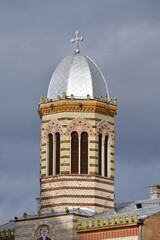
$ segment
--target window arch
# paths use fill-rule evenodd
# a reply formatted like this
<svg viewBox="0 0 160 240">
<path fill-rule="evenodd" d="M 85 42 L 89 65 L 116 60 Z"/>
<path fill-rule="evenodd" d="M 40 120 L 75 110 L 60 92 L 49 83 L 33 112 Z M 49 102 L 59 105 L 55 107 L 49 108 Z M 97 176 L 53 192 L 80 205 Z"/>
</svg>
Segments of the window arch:
<svg viewBox="0 0 160 240">
<path fill-rule="evenodd" d="M 74 131 L 74 132 L 71 133 L 71 173 L 74 174 L 78 174 L 79 172 L 79 148 L 78 133 Z"/>
<path fill-rule="evenodd" d="M 47 141 L 46 162 L 46 175 L 48 176 L 53 175 L 60 174 L 60 133 L 58 132 L 54 135 L 53 136 L 50 132 L 48 135 Z"/>
<path fill-rule="evenodd" d="M 101 132 L 98 136 L 99 136 L 98 147 L 98 174 L 103 176 L 108 177 L 108 135 L 102 136 Z"/>
<path fill-rule="evenodd" d="M 74 130 L 71 134 L 71 173 L 74 174 L 88 174 L 88 133 L 86 132 L 82 132 L 79 137 L 78 133 L 75 131 Z"/>
<path fill-rule="evenodd" d="M 81 141 L 80 152 L 81 150 L 80 159 L 80 166 L 81 168 L 80 173 L 83 174 L 88 174 L 88 133 L 86 132 L 82 132 L 81 135 Z"/>
<path fill-rule="evenodd" d="M 48 134 L 48 174 L 46 175 L 53 175 L 53 138 L 52 134 Z"/>
<path fill-rule="evenodd" d="M 60 174 L 60 134 L 58 131 L 55 135 L 56 147 L 56 160 L 55 158 L 56 164 L 55 163 L 56 166 L 56 174 Z"/>
<path fill-rule="evenodd" d="M 104 147 L 104 176 L 107 177 L 108 177 L 108 136 L 109 135 L 105 136 Z"/>
<path fill-rule="evenodd" d="M 109 167 L 110 161 L 109 146 L 112 145 L 112 141 L 114 141 L 114 131 L 111 129 L 113 129 L 110 123 L 105 120 L 103 120 L 98 124 L 97 129 L 98 145 L 98 174 L 103 176 L 108 177 L 110 174 Z"/>
<path fill-rule="evenodd" d="M 101 175 L 102 161 L 102 134 L 99 134 L 98 150 L 98 174 Z"/>
</svg>

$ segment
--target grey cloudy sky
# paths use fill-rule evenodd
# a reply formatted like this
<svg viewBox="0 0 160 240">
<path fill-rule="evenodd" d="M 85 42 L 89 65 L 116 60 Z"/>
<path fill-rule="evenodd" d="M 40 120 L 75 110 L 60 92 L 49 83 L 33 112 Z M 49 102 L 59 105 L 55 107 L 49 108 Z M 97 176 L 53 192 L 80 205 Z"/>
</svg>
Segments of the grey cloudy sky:
<svg viewBox="0 0 160 240">
<path fill-rule="evenodd" d="M 160 123 L 160 109 L 159 105 L 160 75 L 160 0 L 154 0 L 60 0 L 13 0 L 0 0 L 0 125 L 0 225 L 15 216 L 20 216 L 25 212 L 36 212 L 35 197 L 39 197 L 39 132 L 40 122 L 37 112 L 37 108 L 40 96 L 46 96 L 49 82 L 54 70 L 63 57 L 74 52 L 74 46 L 69 42 L 77 28 L 85 39 L 81 45 L 81 52 L 91 57 L 101 69 L 106 79 L 110 93 L 110 97 L 118 97 L 118 114 L 115 119 L 115 126 L 116 148 L 115 159 L 116 163 L 115 174 L 116 179 L 115 183 L 116 197 L 119 202 L 149 198 L 148 184 L 160 184 Z"/>
</svg>

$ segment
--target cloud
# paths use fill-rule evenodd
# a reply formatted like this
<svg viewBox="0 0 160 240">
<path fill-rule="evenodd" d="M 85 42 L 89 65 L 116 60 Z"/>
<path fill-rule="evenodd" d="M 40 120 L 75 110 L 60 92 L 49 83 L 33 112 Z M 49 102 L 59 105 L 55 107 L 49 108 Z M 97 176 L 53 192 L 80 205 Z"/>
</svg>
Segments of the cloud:
<svg viewBox="0 0 160 240">
<path fill-rule="evenodd" d="M 38 180 L 36 176 L 32 173 L 30 173 L 26 171 L 22 174 L 20 174 L 15 172 L 11 173 L 11 172 L 7 175 L 3 173 L 0 174 L 0 182 L 4 184 L 0 184 L 1 200 L 0 210 L 0 214 L 2 217 L 0 223 L 2 224 L 6 222 L 10 219 L 14 219 L 14 217 L 18 217 L 23 215 L 24 212 L 27 212 L 31 214 L 36 212 L 36 201 L 34 198 L 35 194 L 38 194 L 38 184 L 33 184 L 39 182 L 36 180 Z"/>
<path fill-rule="evenodd" d="M 0 129 L 0 160 L 1 164 L 0 173 L 0 196 L 0 211 L 2 222 L 19 215 L 26 211 L 30 211 L 34 205 L 34 199 L 39 193 L 39 135 L 40 121 L 37 112 L 39 97 L 47 95 L 47 89 L 52 73 L 63 57 L 74 52 L 75 46 L 70 44 L 70 40 L 74 35 L 75 31 L 78 27 L 84 40 L 80 47 L 81 52 L 91 57 L 101 69 L 106 79 L 112 97 L 118 97 L 118 114 L 115 119 L 116 152 L 115 156 L 116 166 L 115 170 L 116 178 L 116 195 L 119 201 L 127 201 L 149 197 L 147 186 L 153 183 L 158 184 L 159 178 L 159 135 L 160 127 L 159 123 L 160 115 L 159 109 L 160 69 L 160 52 L 159 48 L 160 36 L 160 17 L 159 13 L 160 5 L 159 1 L 144 0 L 140 1 L 122 0 L 105 0 L 97 1 L 93 0 L 81 1 L 53 1 L 49 0 L 45 1 L 39 0 L 31 1 L 17 0 L 11 1 L 0 1 L 0 100 L 1 106 Z"/>
</svg>

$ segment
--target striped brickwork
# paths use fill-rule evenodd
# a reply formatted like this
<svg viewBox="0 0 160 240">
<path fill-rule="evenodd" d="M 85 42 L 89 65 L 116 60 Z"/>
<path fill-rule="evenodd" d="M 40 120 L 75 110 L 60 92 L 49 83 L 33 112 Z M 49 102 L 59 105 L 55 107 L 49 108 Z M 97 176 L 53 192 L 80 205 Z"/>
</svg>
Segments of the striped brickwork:
<svg viewBox="0 0 160 240">
<path fill-rule="evenodd" d="M 63 129 L 63 136 L 61 136 L 61 173 L 70 173 L 70 136 L 65 136 L 65 134 L 67 130 L 67 126 L 76 118 L 85 118 L 90 125 L 93 129 L 94 135 L 89 137 L 89 169 L 91 174 L 97 174 L 98 172 L 98 136 L 96 136 L 96 134 L 98 123 L 104 119 L 108 122 L 111 130 L 114 134 L 114 121 L 113 117 L 106 116 L 100 115 L 102 114 L 88 113 L 73 113 L 73 118 L 70 118 L 71 113 L 66 112 L 68 113 L 59 113 L 51 115 L 46 115 L 42 118 L 41 135 L 41 172 L 42 176 L 46 175 L 46 138 L 43 137 L 43 133 L 47 125 L 52 119 L 56 119 L 60 122 Z M 109 143 L 109 155 L 110 163 L 109 161 L 110 168 L 109 175 L 110 177 L 114 177 L 114 139 L 110 139 L 112 140 Z"/>
<path fill-rule="evenodd" d="M 92 208 L 98 212 L 102 212 L 113 207 L 114 193 L 114 120 L 114 116 L 116 112 L 116 107 L 106 103 L 99 103 L 98 101 L 86 100 L 81 102 L 84 107 L 77 107 L 78 101 L 76 100 L 64 100 L 51 103 L 44 103 L 39 105 L 39 114 L 42 119 L 41 130 L 40 155 L 41 193 L 41 210 L 44 211 L 52 209 L 59 209 L 71 206 L 84 206 Z M 73 176 L 71 173 L 71 164 L 70 160 L 71 156 L 71 131 L 77 131 L 80 137 L 81 132 L 86 131 L 88 132 L 88 138 L 89 142 L 88 147 L 88 175 L 82 175 Z M 46 165 L 47 167 L 46 157 L 47 153 L 46 138 L 47 134 L 51 132 L 55 132 L 59 131 L 61 135 L 60 160 L 60 175 L 54 176 L 47 176 Z M 107 125 L 107 130 L 109 135 L 108 150 L 108 177 L 98 177 L 98 135 L 99 127 L 103 120 Z"/>
<path fill-rule="evenodd" d="M 63 209 L 66 207 L 74 206 L 77 207 L 87 207 L 92 209 L 98 212 L 102 212 L 108 209 L 113 208 L 114 204 L 113 200 L 114 198 L 114 191 L 113 180 L 98 176 L 88 175 L 73 175 L 70 174 L 66 175 L 60 175 L 52 177 L 46 177 L 41 180 L 41 211 L 47 211 L 51 209 Z"/>
</svg>

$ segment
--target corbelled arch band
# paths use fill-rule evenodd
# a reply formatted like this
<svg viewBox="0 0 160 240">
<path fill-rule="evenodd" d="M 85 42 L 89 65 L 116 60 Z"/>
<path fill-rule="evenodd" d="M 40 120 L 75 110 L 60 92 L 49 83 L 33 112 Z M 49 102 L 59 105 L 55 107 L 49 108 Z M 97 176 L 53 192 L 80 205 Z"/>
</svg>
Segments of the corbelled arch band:
<svg viewBox="0 0 160 240">
<path fill-rule="evenodd" d="M 68 125 L 65 133 L 63 133 L 63 129 L 59 121 L 55 119 L 51 120 L 47 125 L 44 130 L 42 137 L 46 139 L 46 176 L 60 174 L 60 154 L 61 136 L 65 135 L 70 138 L 70 174 L 89 174 L 89 138 L 95 136 L 92 126 L 89 124 L 85 118 L 76 118 Z M 96 134 L 98 138 L 98 171 L 99 175 L 108 177 L 109 173 L 108 174 L 109 164 L 109 145 L 113 142 L 114 136 L 111 130 L 107 121 L 103 120 L 97 126 Z"/>
</svg>

